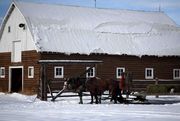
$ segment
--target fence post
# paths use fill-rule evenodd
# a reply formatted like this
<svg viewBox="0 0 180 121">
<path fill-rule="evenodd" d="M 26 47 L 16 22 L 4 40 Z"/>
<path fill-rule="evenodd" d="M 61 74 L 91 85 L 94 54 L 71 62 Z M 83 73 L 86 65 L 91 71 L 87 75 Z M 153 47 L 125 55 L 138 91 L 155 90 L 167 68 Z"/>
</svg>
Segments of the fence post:
<svg viewBox="0 0 180 121">
<path fill-rule="evenodd" d="M 47 101 L 47 82 L 46 73 L 47 75 L 46 70 L 46 64 L 41 64 L 41 68 L 40 72 L 41 70 L 40 84 L 40 97 L 41 95 L 40 99 L 44 101 Z"/>
<path fill-rule="evenodd" d="M 159 79 L 157 78 L 156 77 L 155 82 L 156 88 L 158 85 L 158 83 Z M 158 98 L 159 96 L 158 92 L 159 94 L 159 91 L 157 92 L 155 97 Z"/>
</svg>

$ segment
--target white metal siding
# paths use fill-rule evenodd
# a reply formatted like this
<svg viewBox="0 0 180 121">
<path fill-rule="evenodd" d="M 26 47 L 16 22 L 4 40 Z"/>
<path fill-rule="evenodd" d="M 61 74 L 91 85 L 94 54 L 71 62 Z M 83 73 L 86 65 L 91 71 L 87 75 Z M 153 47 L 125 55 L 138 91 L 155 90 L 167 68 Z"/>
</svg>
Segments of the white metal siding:
<svg viewBox="0 0 180 121">
<path fill-rule="evenodd" d="M 21 40 L 21 46 L 22 44 L 21 49 L 23 51 L 30 50 L 34 50 L 36 49 L 35 46 L 33 39 L 33 38 L 27 25 L 27 23 L 24 17 L 21 13 L 16 7 L 11 14 L 6 24 L 3 32 L 2 37 L 0 41 L 0 52 L 12 52 L 13 50 L 13 45 L 12 45 L 14 41 Z M 19 27 L 19 24 L 21 23 L 25 24 L 25 31 L 24 29 Z M 8 27 L 12 28 L 11 29 L 11 30 L 8 34 Z"/>
</svg>

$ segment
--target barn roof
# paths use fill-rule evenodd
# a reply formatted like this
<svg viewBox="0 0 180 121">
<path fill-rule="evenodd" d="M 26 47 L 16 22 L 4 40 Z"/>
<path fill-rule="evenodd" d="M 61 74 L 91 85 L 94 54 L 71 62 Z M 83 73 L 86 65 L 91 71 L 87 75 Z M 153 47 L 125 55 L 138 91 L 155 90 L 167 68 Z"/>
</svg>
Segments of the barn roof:
<svg viewBox="0 0 180 121">
<path fill-rule="evenodd" d="M 177 26 L 172 19 L 162 12 L 148 12 L 140 11 L 120 10 L 104 9 L 90 8 L 70 6 L 56 5 L 50 4 L 30 3 L 26 2 L 16 2 L 15 4 L 21 12 L 25 18 L 31 31 L 35 43 L 37 47 L 37 51 L 41 52 L 45 51 L 52 52 L 59 52 L 68 54 L 75 53 L 86 54 L 95 53 L 118 54 L 139 55 L 137 56 L 146 55 L 156 55 L 160 56 L 169 55 L 180 55 L 180 30 Z"/>
</svg>

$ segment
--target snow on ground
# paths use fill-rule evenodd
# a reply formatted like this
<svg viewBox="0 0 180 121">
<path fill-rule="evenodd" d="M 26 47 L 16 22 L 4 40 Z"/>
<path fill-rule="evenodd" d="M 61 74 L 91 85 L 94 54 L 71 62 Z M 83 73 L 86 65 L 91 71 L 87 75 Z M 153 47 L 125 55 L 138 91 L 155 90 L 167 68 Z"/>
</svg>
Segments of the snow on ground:
<svg viewBox="0 0 180 121">
<path fill-rule="evenodd" d="M 108 101 L 110 100 L 103 101 L 102 104 L 87 104 L 90 102 L 89 97 L 83 97 L 84 104 L 78 104 L 78 97 L 67 98 L 63 97 L 59 98 L 55 102 L 47 101 L 40 101 L 39 99 L 35 99 L 36 96 L 27 96 L 15 93 L 11 94 L 0 93 L 0 121 L 21 121 L 19 120 L 28 121 L 51 121 L 49 120 L 58 121 L 87 121 L 85 120 L 92 121 L 132 121 L 130 120 L 137 121 L 179 121 L 180 119 L 180 103 L 169 104 L 161 105 L 154 105 L 124 104 L 113 104 Z M 180 101 L 180 96 L 161 96 L 156 99 L 155 96 L 148 96 L 147 99 L 150 100 L 159 100 L 164 101 L 162 100 L 175 101 Z"/>
</svg>

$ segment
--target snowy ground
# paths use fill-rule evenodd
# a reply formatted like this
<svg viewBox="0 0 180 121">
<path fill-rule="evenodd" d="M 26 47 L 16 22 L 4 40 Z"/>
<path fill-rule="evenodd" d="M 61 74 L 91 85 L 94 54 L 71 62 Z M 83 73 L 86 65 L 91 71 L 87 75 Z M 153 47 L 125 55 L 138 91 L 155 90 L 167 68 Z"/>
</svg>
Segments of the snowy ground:
<svg viewBox="0 0 180 121">
<path fill-rule="evenodd" d="M 88 97 L 84 97 L 84 104 L 78 104 L 79 99 L 77 97 L 69 98 L 58 98 L 58 100 L 54 102 L 49 101 L 45 102 L 38 99 L 34 100 L 36 96 L 27 96 L 15 93 L 13 94 L 8 94 L 0 93 L 0 121 L 51 121 L 107 121 L 162 121 L 180 121 L 180 103 L 169 104 L 161 105 L 154 104 L 149 105 L 129 104 L 113 104 L 108 101 L 110 100 L 103 101 L 102 104 L 88 104 L 89 100 Z M 148 96 L 147 99 L 151 101 L 180 101 L 180 96 L 161 96 L 157 99 L 153 96 Z"/>
</svg>

